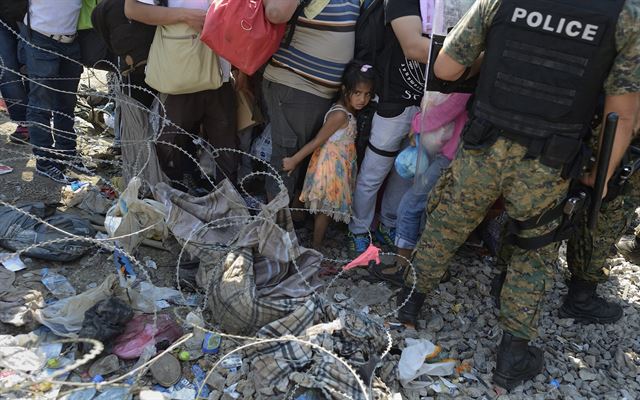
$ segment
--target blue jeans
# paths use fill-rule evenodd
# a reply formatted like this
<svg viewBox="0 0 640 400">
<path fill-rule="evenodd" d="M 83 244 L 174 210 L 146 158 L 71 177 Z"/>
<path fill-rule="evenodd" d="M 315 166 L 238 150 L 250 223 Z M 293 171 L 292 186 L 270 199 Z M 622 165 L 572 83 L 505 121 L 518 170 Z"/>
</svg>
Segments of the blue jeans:
<svg viewBox="0 0 640 400">
<path fill-rule="evenodd" d="M 25 123 L 27 119 L 27 90 L 20 76 L 11 71 L 20 71 L 20 64 L 18 60 L 18 37 L 6 27 L 0 23 L 0 56 L 2 60 L 0 87 L 0 92 L 7 106 L 10 117 L 12 121 Z"/>
<path fill-rule="evenodd" d="M 420 182 L 414 183 L 410 189 L 405 192 L 400 202 L 397 213 L 395 243 L 396 247 L 404 249 L 413 249 L 416 245 L 419 238 L 422 224 L 422 218 L 426 205 L 429 193 L 435 185 L 439 178 L 443 170 L 447 168 L 451 161 L 439 153 L 429 165 L 425 173 L 424 179 Z"/>
<path fill-rule="evenodd" d="M 54 149 L 59 152 L 74 156 L 76 151 L 76 135 L 74 131 L 74 111 L 76 103 L 76 93 L 83 68 L 81 64 L 71 61 L 60 56 L 63 55 L 73 60 L 80 60 L 80 47 L 78 42 L 68 43 L 60 43 L 39 33 L 29 29 L 25 26 L 21 26 L 21 35 L 30 42 L 41 48 L 49 50 L 53 53 L 38 49 L 23 42 L 24 56 L 30 78 L 36 81 L 30 82 L 29 99 L 29 107 L 27 111 L 27 118 L 29 125 L 30 142 L 34 146 L 33 153 L 37 156 L 47 157 L 56 159 L 61 157 L 47 150 Z M 50 129 L 52 114 L 54 131 Z M 47 164 L 45 160 L 38 160 L 39 163 Z"/>
</svg>

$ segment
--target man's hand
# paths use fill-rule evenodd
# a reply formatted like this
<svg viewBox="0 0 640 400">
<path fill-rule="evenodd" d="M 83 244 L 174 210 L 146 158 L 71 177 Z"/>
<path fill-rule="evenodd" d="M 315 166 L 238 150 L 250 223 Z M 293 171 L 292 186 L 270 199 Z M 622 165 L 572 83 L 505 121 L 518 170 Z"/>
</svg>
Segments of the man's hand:
<svg viewBox="0 0 640 400">
<path fill-rule="evenodd" d="M 203 30 L 204 23 L 206 15 L 206 11 L 202 10 L 182 8 L 180 11 L 180 21 L 188 25 L 195 30 L 199 32 Z"/>
<path fill-rule="evenodd" d="M 591 188 L 594 188 L 596 179 L 596 173 L 597 172 L 593 171 L 589 173 L 584 175 L 580 178 L 580 182 L 584 185 Z M 603 190 L 602 198 L 604 199 L 607 196 L 609 178 L 608 178 Z"/>
</svg>

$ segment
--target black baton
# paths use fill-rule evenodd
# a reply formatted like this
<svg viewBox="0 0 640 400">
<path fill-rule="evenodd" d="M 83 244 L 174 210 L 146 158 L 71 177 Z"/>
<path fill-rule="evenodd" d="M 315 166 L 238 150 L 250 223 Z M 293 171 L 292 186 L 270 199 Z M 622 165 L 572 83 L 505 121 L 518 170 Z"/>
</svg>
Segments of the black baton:
<svg viewBox="0 0 640 400">
<path fill-rule="evenodd" d="M 596 227 L 600 209 L 603 201 L 603 194 L 606 182 L 616 130 L 619 118 L 617 113 L 609 113 L 606 118 L 605 124 L 603 132 L 603 136 L 598 155 L 596 176 L 591 207 L 588 218 L 588 228 L 593 231 Z"/>
</svg>

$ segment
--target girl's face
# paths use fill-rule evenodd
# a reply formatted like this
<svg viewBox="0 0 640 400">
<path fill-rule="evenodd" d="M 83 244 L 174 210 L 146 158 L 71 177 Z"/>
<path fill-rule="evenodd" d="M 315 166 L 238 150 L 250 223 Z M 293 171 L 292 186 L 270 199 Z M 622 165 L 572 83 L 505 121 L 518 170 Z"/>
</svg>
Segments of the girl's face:
<svg viewBox="0 0 640 400">
<path fill-rule="evenodd" d="M 348 105 L 356 111 L 362 110 L 369 102 L 372 96 L 372 84 L 362 82 L 357 84 L 354 90 L 350 92 L 347 99 Z"/>
</svg>

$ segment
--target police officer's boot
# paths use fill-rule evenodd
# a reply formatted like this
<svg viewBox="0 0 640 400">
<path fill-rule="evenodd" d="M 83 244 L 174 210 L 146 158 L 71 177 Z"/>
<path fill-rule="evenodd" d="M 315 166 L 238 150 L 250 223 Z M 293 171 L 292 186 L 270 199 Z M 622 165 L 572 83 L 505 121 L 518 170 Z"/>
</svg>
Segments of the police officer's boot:
<svg viewBox="0 0 640 400">
<path fill-rule="evenodd" d="M 493 377 L 494 382 L 505 389 L 510 390 L 514 388 L 524 381 L 533 378 L 542 371 L 544 362 L 542 350 L 536 347 L 528 345 L 528 340 L 516 337 L 505 331 L 498 349 L 496 366 Z"/>
<path fill-rule="evenodd" d="M 501 305 L 500 297 L 501 291 L 505 281 L 506 277 L 506 271 L 503 271 L 493 277 L 490 287 L 490 294 L 493 298 L 497 309 L 499 310 Z"/>
<path fill-rule="evenodd" d="M 397 306 L 400 307 L 408 296 L 409 298 L 403 307 L 398 310 L 398 320 L 403 323 L 408 324 L 412 324 L 413 326 L 417 326 L 417 319 L 426 297 L 427 296 L 414 290 L 410 297 L 409 296 L 411 292 L 411 288 L 407 287 L 403 287 L 397 298 Z"/>
<path fill-rule="evenodd" d="M 589 282 L 575 278 L 572 278 L 568 285 L 569 290 L 564 302 L 560 308 L 558 313 L 561 318 L 574 318 L 576 322 L 589 323 L 597 323 L 602 324 L 613 323 L 619 320 L 623 316 L 623 311 L 621 306 L 612 302 L 607 301 L 596 293 L 597 283 Z"/>
</svg>

